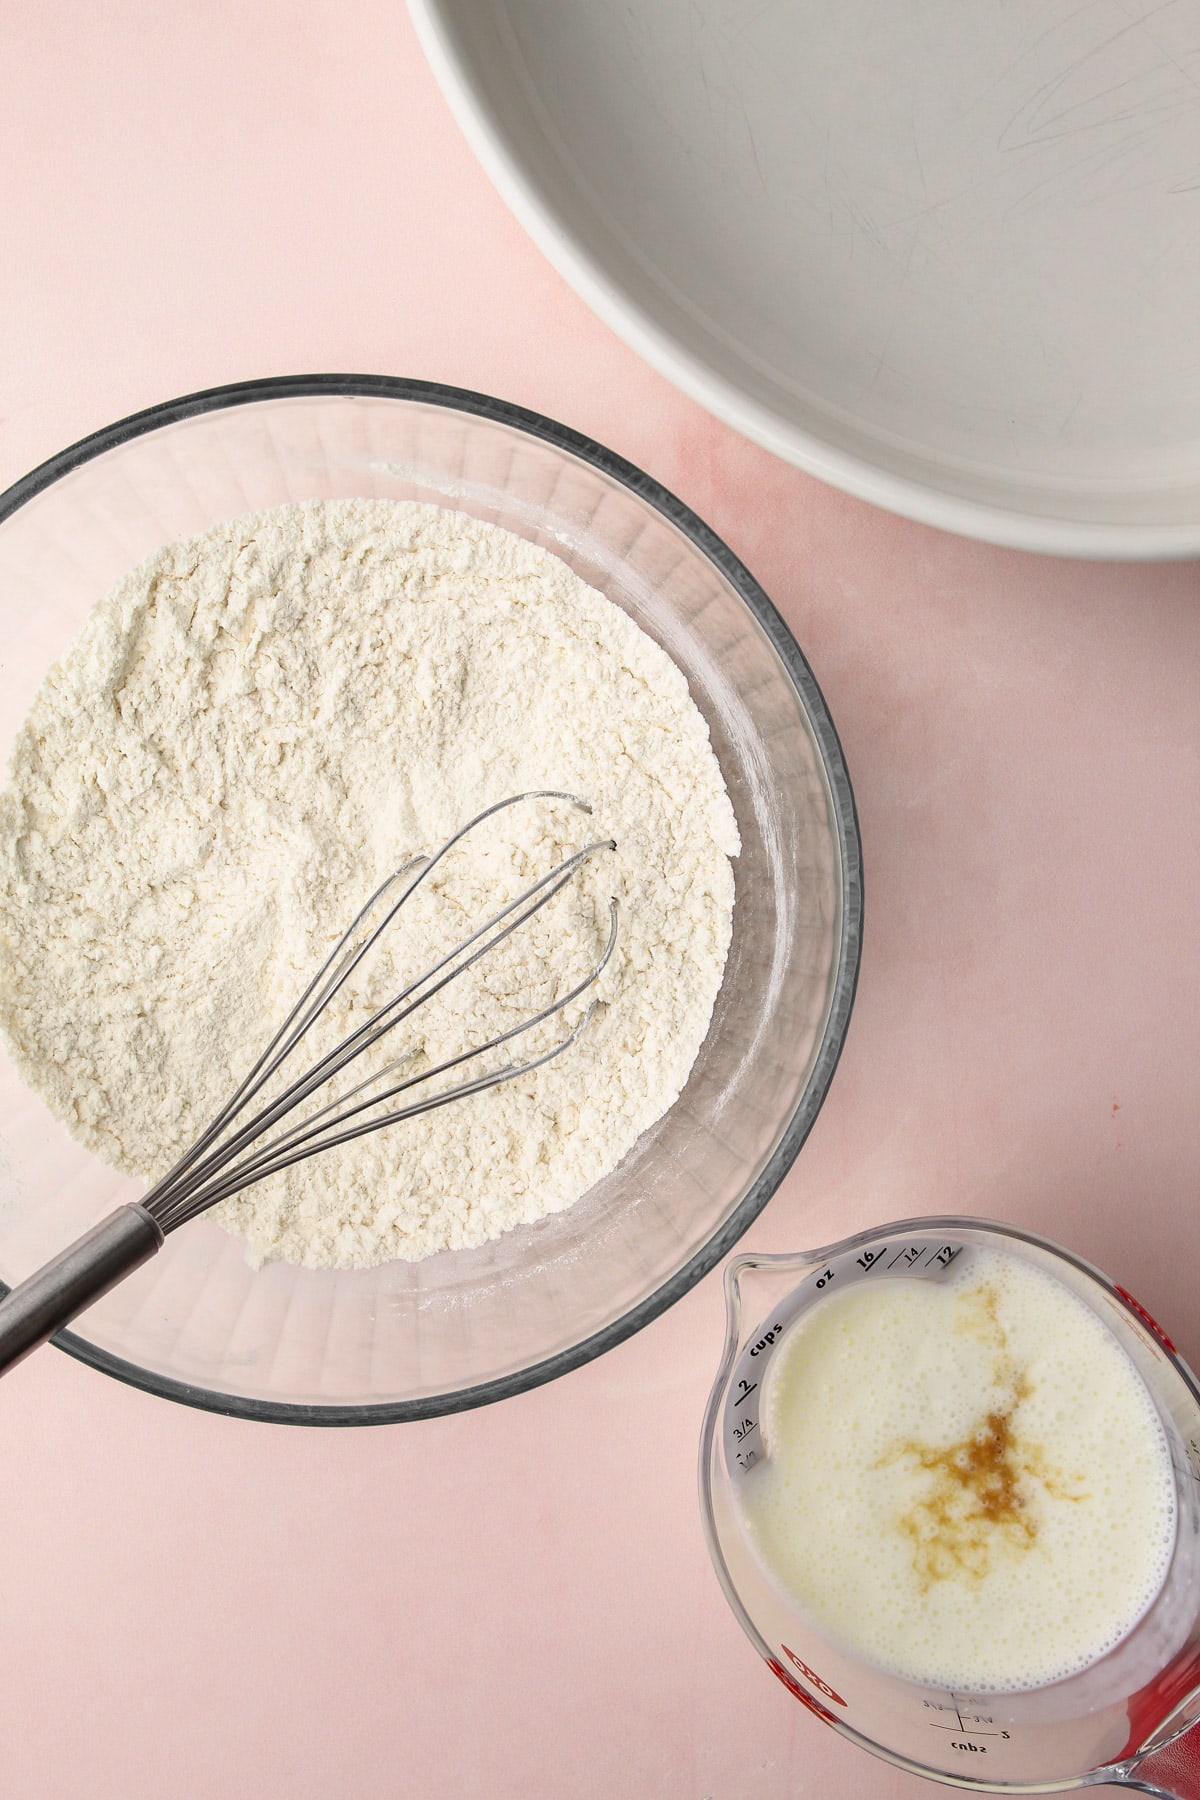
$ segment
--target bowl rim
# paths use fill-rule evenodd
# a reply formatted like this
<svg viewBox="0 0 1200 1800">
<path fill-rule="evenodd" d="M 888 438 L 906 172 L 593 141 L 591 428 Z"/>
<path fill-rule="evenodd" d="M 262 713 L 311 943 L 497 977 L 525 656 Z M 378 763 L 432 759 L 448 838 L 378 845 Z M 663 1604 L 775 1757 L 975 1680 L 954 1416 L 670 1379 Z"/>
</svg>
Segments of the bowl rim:
<svg viewBox="0 0 1200 1800">
<path fill-rule="evenodd" d="M 586 435 L 534 411 L 482 393 L 416 378 L 360 374 L 322 373 L 249 380 L 206 389 L 138 411 L 82 438 L 42 463 L 0 494 L 0 524 L 63 477 L 107 452 L 148 433 L 206 413 L 289 398 L 369 398 L 441 406 L 525 432 L 583 461 L 623 486 L 679 529 L 724 576 L 766 633 L 801 701 L 820 754 L 830 793 L 841 867 L 842 909 L 836 968 L 826 1022 L 808 1081 L 773 1153 L 728 1219 L 677 1271 L 637 1305 L 586 1338 L 528 1367 L 483 1383 L 413 1400 L 322 1404 L 256 1399 L 191 1385 L 120 1357 L 73 1331 L 62 1329 L 50 1341 L 87 1365 L 156 1396 L 218 1414 L 263 1422 L 329 1426 L 384 1424 L 436 1417 L 509 1398 L 582 1366 L 630 1337 L 670 1307 L 718 1263 L 762 1211 L 796 1158 L 822 1106 L 842 1051 L 857 988 L 863 926 L 863 869 L 857 809 L 841 743 L 817 681 L 791 630 L 757 581 L 722 539 L 674 494 L 635 465 Z M 0 1281 L 0 1298 L 11 1290 Z"/>
</svg>

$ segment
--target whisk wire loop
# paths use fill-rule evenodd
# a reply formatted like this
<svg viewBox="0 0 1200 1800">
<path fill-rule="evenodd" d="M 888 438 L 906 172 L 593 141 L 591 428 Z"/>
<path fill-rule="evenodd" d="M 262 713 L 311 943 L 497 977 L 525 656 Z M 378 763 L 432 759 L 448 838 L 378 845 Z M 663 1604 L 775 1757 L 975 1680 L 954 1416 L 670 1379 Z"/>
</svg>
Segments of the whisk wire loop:
<svg viewBox="0 0 1200 1800">
<path fill-rule="evenodd" d="M 422 880 L 469 834 L 493 816 L 523 802 L 538 799 L 561 800 L 590 815 L 592 807 L 581 797 L 557 790 L 531 790 L 491 804 L 458 829 L 433 856 L 417 855 L 386 877 L 338 940 L 242 1083 L 194 1143 L 144 1197 L 142 1204 L 153 1212 L 156 1202 L 187 1172 L 274 1075 L 390 924 Z M 386 893 L 415 869 L 421 870 L 357 949 L 348 949 L 358 931 Z M 328 976 L 328 991 L 317 992 Z"/>
<path fill-rule="evenodd" d="M 508 938 L 565 887 L 578 868 L 598 850 L 612 847 L 611 839 L 589 845 L 546 874 L 382 1006 L 260 1112 L 236 1130 L 232 1136 L 170 1182 L 162 1184 L 142 1203 L 165 1225 L 168 1198 L 181 1197 L 231 1161 L 248 1146 L 416 1011 Z M 510 922 L 456 966 L 441 972 L 507 918 Z M 270 1073 L 278 1069 L 300 1038 L 299 1034 L 289 1049 L 275 1058 Z M 509 916 L 532 900 L 514 919 Z M 326 1007 L 333 996 L 334 987 L 324 1001 Z M 227 1126 L 237 1114 L 227 1113 Z M 257 1087 L 269 1077 L 265 1071 Z M 314 1013 L 305 1028 L 316 1021 Z"/>
<path fill-rule="evenodd" d="M 560 1013 L 597 981 L 612 955 L 617 939 L 618 908 L 614 900 L 610 908 L 610 934 L 601 958 L 582 981 L 547 1008 L 506 1031 L 348 1108 L 345 1102 L 377 1082 L 387 1071 L 367 1079 L 341 1100 L 333 1102 L 240 1162 L 228 1180 L 188 1192 L 161 1222 L 164 1232 L 261 1180 L 318 1153 L 533 1072 L 572 1046 L 591 1022 L 598 1004 L 594 1000 L 579 1023 L 560 1041 L 541 1054 L 518 1064 L 507 1064 L 406 1107 L 350 1127 L 348 1121 L 509 1042 Z M 335 1125 L 348 1127 L 326 1136 Z"/>
<path fill-rule="evenodd" d="M 266 1175 L 341 1142 L 529 1072 L 574 1044 L 582 1025 L 543 1056 L 496 1071 L 336 1136 L 326 1135 L 332 1127 L 494 1049 L 553 1017 L 598 980 L 614 951 L 617 929 L 616 901 L 611 905 L 609 941 L 599 961 L 580 983 L 541 1012 L 487 1041 L 349 1108 L 348 1103 L 407 1059 L 398 1058 L 265 1145 L 262 1136 L 453 982 L 493 952 L 565 888 L 585 862 L 601 850 L 616 848 L 611 840 L 598 840 L 565 858 L 394 995 L 250 1119 L 233 1130 L 236 1119 L 281 1068 L 421 882 L 460 839 L 498 811 L 528 798 L 562 799 L 590 813 L 588 804 L 569 794 L 541 791 L 514 797 L 485 810 L 461 828 L 433 857 L 412 859 L 380 885 L 335 946 L 250 1073 L 196 1144 L 148 1194 L 142 1204 L 165 1232 Z M 359 945 L 353 940 L 381 899 L 416 868 L 420 870 Z M 290 1147 L 286 1163 L 277 1160 Z"/>
</svg>

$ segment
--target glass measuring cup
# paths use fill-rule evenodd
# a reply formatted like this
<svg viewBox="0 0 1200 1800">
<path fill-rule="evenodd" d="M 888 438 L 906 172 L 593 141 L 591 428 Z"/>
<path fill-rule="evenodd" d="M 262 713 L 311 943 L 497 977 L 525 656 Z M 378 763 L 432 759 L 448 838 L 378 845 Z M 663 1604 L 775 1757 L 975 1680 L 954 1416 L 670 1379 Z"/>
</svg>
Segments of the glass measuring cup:
<svg viewBox="0 0 1200 1800">
<path fill-rule="evenodd" d="M 901 1221 L 818 1250 L 785 1256 L 738 1255 L 726 1268 L 727 1334 L 721 1364 L 706 1410 L 700 1448 L 700 1498 L 709 1550 L 731 1608 L 772 1671 L 807 1709 L 866 1750 L 937 1782 L 991 1792 L 1042 1793 L 1109 1783 L 1175 1800 L 1200 1800 L 1200 1737 L 1176 1742 L 1200 1716 L 1200 1386 L 1164 1332 L 1132 1296 L 1074 1254 L 1030 1233 L 978 1219 L 944 1216 Z M 758 1407 L 769 1362 L 792 1323 L 830 1289 L 885 1277 L 936 1280 L 964 1247 L 990 1248 L 1021 1257 L 1060 1280 L 1099 1316 L 1136 1366 L 1159 1411 L 1170 1449 L 1177 1501 L 1176 1539 L 1166 1578 L 1149 1611 L 1111 1652 L 1075 1675 L 1035 1690 L 969 1695 L 910 1682 L 856 1656 L 817 1627 L 764 1571 L 738 1516 L 738 1487 L 768 1450 L 760 1441 Z"/>
</svg>

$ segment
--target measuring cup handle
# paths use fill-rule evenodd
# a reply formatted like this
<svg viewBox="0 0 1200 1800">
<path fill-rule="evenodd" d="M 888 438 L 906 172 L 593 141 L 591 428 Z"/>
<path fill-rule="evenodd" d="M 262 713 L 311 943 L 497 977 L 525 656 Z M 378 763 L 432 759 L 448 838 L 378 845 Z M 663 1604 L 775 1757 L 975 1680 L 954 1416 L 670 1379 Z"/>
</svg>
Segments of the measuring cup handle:
<svg viewBox="0 0 1200 1800">
<path fill-rule="evenodd" d="M 1193 1727 L 1175 1742 L 1141 1761 L 1131 1776 L 1114 1784 L 1166 1800 L 1200 1800 L 1200 1729 Z"/>
</svg>

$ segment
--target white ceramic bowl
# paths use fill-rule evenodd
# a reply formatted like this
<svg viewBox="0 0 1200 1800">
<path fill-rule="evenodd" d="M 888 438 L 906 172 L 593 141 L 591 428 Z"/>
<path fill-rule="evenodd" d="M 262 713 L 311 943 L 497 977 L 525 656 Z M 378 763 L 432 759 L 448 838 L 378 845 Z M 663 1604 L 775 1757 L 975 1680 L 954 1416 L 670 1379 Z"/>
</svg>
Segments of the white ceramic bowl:
<svg viewBox="0 0 1200 1800">
<path fill-rule="evenodd" d="M 599 314 L 669 378 L 734 427 L 816 475 L 878 504 L 949 529 L 1036 550 L 1134 559 L 1200 552 L 1200 102 L 1200 0 L 1081 5 L 1071 0 L 930 0 L 894 7 L 863 0 L 656 0 L 639 6 L 580 0 L 408 0 L 423 45 L 461 125 L 498 189 L 551 260 Z"/>
<path fill-rule="evenodd" d="M 651 1320 L 710 1268 L 757 1215 L 797 1153 L 822 1103 L 845 1036 L 857 974 L 861 926 L 861 860 L 853 800 L 836 735 L 810 670 L 787 628 L 746 570 L 696 516 L 637 469 L 567 429 L 493 399 L 424 383 L 356 376 L 317 376 L 253 383 L 192 396 L 125 420 L 65 451 L 0 497 L 0 601 L 6 651 L 0 667 L 0 740 L 11 742 L 42 678 L 110 583 L 158 547 L 239 514 L 306 499 L 364 496 L 448 504 L 548 547 L 630 613 L 675 658 L 707 720 L 741 829 L 732 944 L 711 1028 L 683 1095 L 612 1173 L 571 1208 L 477 1249 L 366 1270 L 249 1269 L 239 1243 L 209 1219 L 172 1233 L 160 1255 L 88 1311 L 58 1342 L 98 1367 L 168 1397 L 256 1419 L 343 1424 L 415 1418 L 500 1398 L 585 1362 Z M 0 1055 L 0 1287 L 24 1276 L 138 1188 L 79 1147 Z"/>
</svg>

